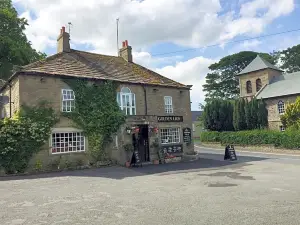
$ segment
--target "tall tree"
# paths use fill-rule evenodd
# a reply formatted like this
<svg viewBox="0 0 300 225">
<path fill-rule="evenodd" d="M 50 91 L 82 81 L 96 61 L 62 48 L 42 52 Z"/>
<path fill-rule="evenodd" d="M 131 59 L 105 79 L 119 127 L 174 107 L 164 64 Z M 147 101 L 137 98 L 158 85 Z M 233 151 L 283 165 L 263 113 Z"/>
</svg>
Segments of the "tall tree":
<svg viewBox="0 0 300 225">
<path fill-rule="evenodd" d="M 26 19 L 22 18 L 18 18 L 17 12 L 13 6 L 11 0 L 1 0 L 0 3 L 0 78 L 5 80 L 9 78 L 12 73 L 19 67 L 41 59 L 45 58 L 45 54 L 38 52 L 31 47 L 31 43 L 28 41 L 26 36 L 23 32 L 28 24 Z"/>
<path fill-rule="evenodd" d="M 285 50 L 277 52 L 274 52 L 274 54 L 277 59 L 277 61 L 281 63 L 282 64 L 281 67 L 282 69 L 289 73 L 294 72 L 300 71 L 300 44 L 295 46 L 294 46 Z"/>
<path fill-rule="evenodd" d="M 246 51 L 227 56 L 221 59 L 220 61 L 209 66 L 210 72 L 206 77 L 206 84 L 203 85 L 203 89 L 206 93 L 206 102 L 216 98 L 227 99 L 236 99 L 239 94 L 239 84 L 236 75 L 248 65 L 258 54 L 265 59 L 271 63 L 274 63 L 274 58 L 270 55 L 266 53 L 261 53 L 249 51 Z"/>
<path fill-rule="evenodd" d="M 231 102 L 227 100 L 224 100 L 216 99 L 211 101 L 205 105 L 203 114 L 202 116 L 204 127 L 209 130 L 214 131 L 232 131 L 233 129 L 233 118 L 232 120 L 233 112 L 233 107 Z"/>
</svg>

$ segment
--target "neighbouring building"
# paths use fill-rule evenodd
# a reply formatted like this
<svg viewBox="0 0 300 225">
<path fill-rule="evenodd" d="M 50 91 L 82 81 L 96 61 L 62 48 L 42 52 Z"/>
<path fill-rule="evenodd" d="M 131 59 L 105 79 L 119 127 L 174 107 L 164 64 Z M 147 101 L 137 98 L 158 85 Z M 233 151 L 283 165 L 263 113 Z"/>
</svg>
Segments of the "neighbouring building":
<svg viewBox="0 0 300 225">
<path fill-rule="evenodd" d="M 192 125 L 193 135 L 194 139 L 200 139 L 200 133 L 203 127 L 200 125 L 202 125 L 200 121 L 199 122 L 199 117 L 202 115 L 203 111 L 193 111 L 191 112 L 192 114 Z"/>
<path fill-rule="evenodd" d="M 180 157 L 194 152 L 192 133 L 192 120 L 190 94 L 191 85 L 184 85 L 161 75 L 133 62 L 132 49 L 125 40 L 118 56 L 103 55 L 71 49 L 69 35 L 63 27 L 57 40 L 57 54 L 51 56 L 42 61 L 35 62 L 24 67 L 20 71 L 16 72 L 0 90 L 1 96 L 8 96 L 9 100 L 2 108 L 1 117 L 10 117 L 24 104 L 29 105 L 35 105 L 41 100 L 49 100 L 57 112 L 71 112 L 77 94 L 64 82 L 62 78 L 84 78 L 94 82 L 100 82 L 106 80 L 112 80 L 118 83 L 117 97 L 119 106 L 128 116 L 126 122 L 113 138 L 114 140 L 109 149 L 111 160 L 123 165 L 128 160 L 123 148 L 124 144 L 132 144 L 132 129 L 138 128 L 138 150 L 142 162 L 152 162 L 158 159 L 158 154 L 152 144 L 155 140 L 159 140 L 159 149 L 163 152 Z M 63 157 L 72 160 L 82 159 L 87 161 L 88 139 L 80 129 L 75 128 L 69 119 L 62 117 L 52 130 L 49 140 L 44 149 L 34 157 L 40 159 L 45 164 L 54 159 Z"/>
<path fill-rule="evenodd" d="M 247 67 L 238 74 L 240 89 L 240 96 L 249 100 L 254 97 L 258 99 L 262 99 L 265 101 L 268 112 L 268 125 L 270 129 L 284 131 L 285 129 L 280 120 L 280 115 L 284 114 L 286 105 L 288 102 L 293 103 L 300 94 L 300 72 L 290 73 L 286 73 L 282 70 L 263 59 L 258 55 Z"/>
</svg>

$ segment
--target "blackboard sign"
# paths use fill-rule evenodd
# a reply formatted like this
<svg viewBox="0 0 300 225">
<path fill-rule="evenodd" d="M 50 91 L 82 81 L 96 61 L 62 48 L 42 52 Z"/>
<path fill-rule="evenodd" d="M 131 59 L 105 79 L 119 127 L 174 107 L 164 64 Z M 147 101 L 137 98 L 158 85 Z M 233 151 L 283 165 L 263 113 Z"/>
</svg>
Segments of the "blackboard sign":
<svg viewBox="0 0 300 225">
<path fill-rule="evenodd" d="M 141 163 L 138 150 L 134 150 L 133 155 L 132 153 L 131 166 L 133 163 L 136 167 L 136 165 L 141 165 Z"/>
<path fill-rule="evenodd" d="M 191 129 L 189 128 L 184 128 L 183 131 L 183 142 L 186 143 L 191 143 Z"/>
<path fill-rule="evenodd" d="M 226 145 L 225 151 L 224 160 L 231 159 L 229 160 L 233 161 L 237 160 L 237 158 L 235 150 L 233 145 L 228 145 L 227 147 Z"/>
<path fill-rule="evenodd" d="M 158 116 L 157 118 L 158 122 L 183 122 L 183 116 Z"/>
</svg>

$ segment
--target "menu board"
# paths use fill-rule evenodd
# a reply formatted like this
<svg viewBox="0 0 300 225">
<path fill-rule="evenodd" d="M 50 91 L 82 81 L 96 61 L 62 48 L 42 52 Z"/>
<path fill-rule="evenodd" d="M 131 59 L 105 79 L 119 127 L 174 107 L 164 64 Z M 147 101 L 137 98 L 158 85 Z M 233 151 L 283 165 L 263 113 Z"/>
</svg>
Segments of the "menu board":
<svg viewBox="0 0 300 225">
<path fill-rule="evenodd" d="M 189 128 L 183 128 L 183 142 L 186 143 L 191 143 L 191 129 Z"/>
</svg>

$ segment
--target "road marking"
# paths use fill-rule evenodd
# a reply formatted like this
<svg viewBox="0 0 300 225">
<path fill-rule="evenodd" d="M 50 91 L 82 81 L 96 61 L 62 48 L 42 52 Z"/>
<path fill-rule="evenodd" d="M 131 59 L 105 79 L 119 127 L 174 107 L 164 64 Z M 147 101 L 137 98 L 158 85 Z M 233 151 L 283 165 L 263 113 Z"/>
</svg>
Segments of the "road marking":
<svg viewBox="0 0 300 225">
<path fill-rule="evenodd" d="M 242 153 L 244 152 L 247 153 L 259 154 L 272 155 L 285 156 L 289 156 L 300 157 L 300 155 L 289 154 L 277 153 L 260 152 L 256 151 L 239 150 L 238 150 L 235 150 Z M 223 151 L 226 149 L 214 148 L 207 147 L 195 145 L 196 148 L 205 149 L 218 150 Z"/>
</svg>

